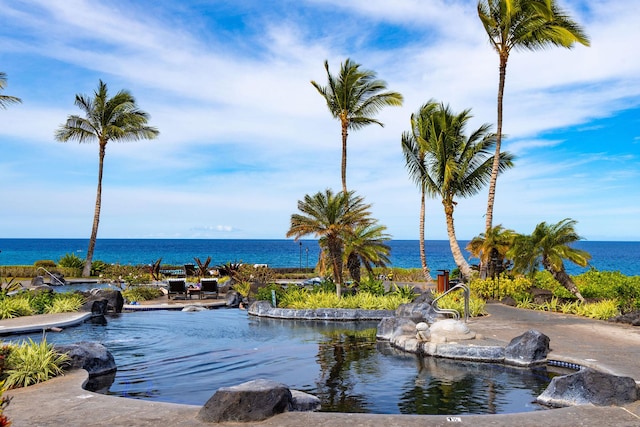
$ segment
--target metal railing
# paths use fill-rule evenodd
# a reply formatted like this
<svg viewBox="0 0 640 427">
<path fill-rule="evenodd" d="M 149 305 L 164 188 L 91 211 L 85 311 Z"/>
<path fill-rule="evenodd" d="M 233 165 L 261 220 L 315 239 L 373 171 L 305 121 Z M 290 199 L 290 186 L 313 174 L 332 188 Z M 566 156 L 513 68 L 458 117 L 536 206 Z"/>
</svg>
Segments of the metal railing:
<svg viewBox="0 0 640 427">
<path fill-rule="evenodd" d="M 463 283 L 459 283 L 452 287 L 441 295 L 434 299 L 431 304 L 433 309 L 437 313 L 445 314 L 449 314 L 453 315 L 456 320 L 460 318 L 459 314 L 456 310 L 450 309 L 443 309 L 438 307 L 437 302 L 446 295 L 458 289 L 462 289 L 464 293 L 464 320 L 466 324 L 469 318 L 469 309 L 470 289 L 467 285 Z"/>
<path fill-rule="evenodd" d="M 45 271 L 50 277 L 52 281 L 54 280 L 58 283 L 54 286 L 62 286 L 66 284 L 62 281 L 56 276 L 43 267 L 38 267 L 36 270 L 36 271 L 41 270 Z M 52 284 L 53 286 L 53 281 Z"/>
</svg>

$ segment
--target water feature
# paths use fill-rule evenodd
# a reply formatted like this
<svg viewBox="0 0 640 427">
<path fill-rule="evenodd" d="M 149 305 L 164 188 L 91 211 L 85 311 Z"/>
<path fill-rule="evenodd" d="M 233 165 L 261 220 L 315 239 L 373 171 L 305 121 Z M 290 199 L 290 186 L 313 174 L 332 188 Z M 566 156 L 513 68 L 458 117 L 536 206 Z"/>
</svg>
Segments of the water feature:
<svg viewBox="0 0 640 427">
<path fill-rule="evenodd" d="M 202 405 L 219 387 L 233 385 L 258 378 L 270 379 L 318 396 L 325 411 L 418 414 L 485 414 L 535 411 L 543 408 L 531 402 L 546 388 L 550 378 L 546 368 L 531 370 L 490 364 L 457 362 L 444 359 L 424 359 L 394 350 L 375 340 L 376 322 L 304 322 L 250 317 L 241 309 L 218 309 L 198 312 L 161 311 L 125 313 L 109 318 L 107 325 L 85 324 L 47 335 L 47 341 L 54 343 L 93 341 L 103 343 L 114 355 L 119 369 L 107 394 L 158 401 Z M 6 337 L 12 341 L 27 338 L 40 339 L 41 334 Z"/>
</svg>

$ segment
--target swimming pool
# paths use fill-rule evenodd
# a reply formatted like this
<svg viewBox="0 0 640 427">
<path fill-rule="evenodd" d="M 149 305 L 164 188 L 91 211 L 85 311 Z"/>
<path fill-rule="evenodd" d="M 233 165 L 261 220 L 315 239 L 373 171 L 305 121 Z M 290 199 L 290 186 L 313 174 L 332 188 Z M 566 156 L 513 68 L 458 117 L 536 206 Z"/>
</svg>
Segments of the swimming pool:
<svg viewBox="0 0 640 427">
<path fill-rule="evenodd" d="M 376 322 L 314 322 L 256 318 L 236 309 L 216 309 L 197 312 L 158 311 L 125 313 L 108 318 L 107 325 L 85 324 L 47 335 L 47 341 L 54 343 L 93 341 L 103 343 L 114 355 L 119 370 L 106 394 L 157 401 L 203 405 L 219 387 L 233 385 L 259 378 L 271 379 L 320 397 L 324 411 L 378 413 L 383 414 L 493 414 L 534 411 L 544 408 L 532 402 L 546 387 L 550 379 L 548 369 L 522 369 L 493 364 L 462 362 L 432 358 L 423 359 L 413 355 L 399 352 L 375 340 Z M 29 337 L 37 341 L 41 334 L 10 337 L 12 341 Z"/>
</svg>

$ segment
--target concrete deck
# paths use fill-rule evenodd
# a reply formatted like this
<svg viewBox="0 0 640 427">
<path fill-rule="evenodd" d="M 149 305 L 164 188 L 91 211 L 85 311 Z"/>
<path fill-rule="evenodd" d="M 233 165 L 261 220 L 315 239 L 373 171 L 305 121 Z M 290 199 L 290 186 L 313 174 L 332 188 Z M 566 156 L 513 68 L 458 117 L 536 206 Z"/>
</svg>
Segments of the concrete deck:
<svg viewBox="0 0 640 427">
<path fill-rule="evenodd" d="M 101 395 L 83 390 L 81 386 L 87 378 L 86 371 L 78 371 L 28 388 L 6 392 L 14 398 L 4 412 L 13 422 L 13 426 L 198 426 L 213 425 L 198 421 L 195 417 L 200 408 L 196 406 L 169 404 Z M 552 350 L 548 358 L 593 367 L 610 373 L 633 377 L 640 385 L 640 328 L 560 314 L 516 309 L 498 304 L 491 304 L 486 307 L 491 315 L 469 321 L 470 329 L 488 337 L 506 342 L 530 329 L 537 329 L 550 337 Z M 517 426 L 521 427 L 564 426 L 602 427 L 607 426 L 640 426 L 640 400 L 624 407 L 597 407 L 589 405 L 517 414 L 495 415 L 462 415 L 436 416 L 348 414 L 320 413 L 285 413 L 259 423 L 237 424 L 216 424 L 222 426 L 297 427 L 301 426 L 340 427 L 347 425 L 351 427 L 370 426 L 399 427 L 430 426 Z"/>
</svg>

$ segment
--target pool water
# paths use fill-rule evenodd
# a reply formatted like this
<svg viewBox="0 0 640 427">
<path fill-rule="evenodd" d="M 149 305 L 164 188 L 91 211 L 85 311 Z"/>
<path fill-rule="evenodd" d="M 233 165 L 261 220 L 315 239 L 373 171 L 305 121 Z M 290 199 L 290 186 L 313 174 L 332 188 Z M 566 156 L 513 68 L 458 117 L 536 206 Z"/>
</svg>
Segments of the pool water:
<svg viewBox="0 0 640 427">
<path fill-rule="evenodd" d="M 158 401 L 202 405 L 221 387 L 234 385 L 259 378 L 271 379 L 320 397 L 323 411 L 387 414 L 495 414 L 534 411 L 544 408 L 532 402 L 549 384 L 551 374 L 545 368 L 523 369 L 494 364 L 463 362 L 432 358 L 422 358 L 395 350 L 375 340 L 376 322 L 314 322 L 256 318 L 238 309 L 216 309 L 198 312 L 157 311 L 125 313 L 108 318 L 107 325 L 85 324 L 47 335 L 48 343 L 67 343 L 90 341 L 103 343 L 114 355 L 118 369 L 113 383 L 102 391 L 112 395 Z M 39 341 L 41 334 L 10 337 L 12 342 L 29 337 Z"/>
</svg>

